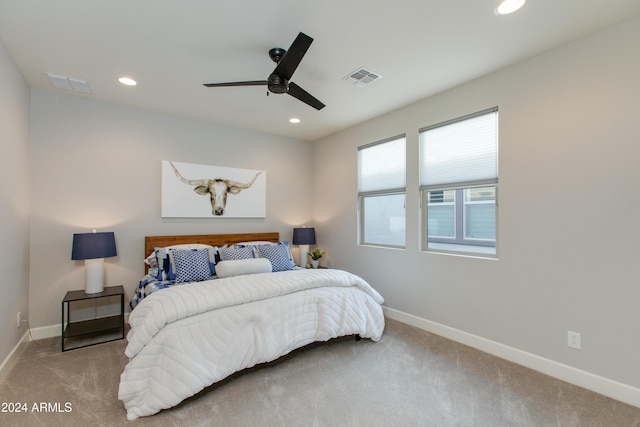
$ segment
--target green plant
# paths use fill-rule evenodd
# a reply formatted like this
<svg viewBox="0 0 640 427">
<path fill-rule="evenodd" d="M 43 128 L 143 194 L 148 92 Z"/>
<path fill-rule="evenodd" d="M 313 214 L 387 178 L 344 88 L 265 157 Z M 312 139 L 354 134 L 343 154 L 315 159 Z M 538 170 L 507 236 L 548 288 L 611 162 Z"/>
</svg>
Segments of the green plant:
<svg viewBox="0 0 640 427">
<path fill-rule="evenodd" d="M 326 253 L 318 249 L 315 249 L 313 252 L 309 252 L 308 255 L 314 260 L 318 260 L 323 257 Z"/>
</svg>

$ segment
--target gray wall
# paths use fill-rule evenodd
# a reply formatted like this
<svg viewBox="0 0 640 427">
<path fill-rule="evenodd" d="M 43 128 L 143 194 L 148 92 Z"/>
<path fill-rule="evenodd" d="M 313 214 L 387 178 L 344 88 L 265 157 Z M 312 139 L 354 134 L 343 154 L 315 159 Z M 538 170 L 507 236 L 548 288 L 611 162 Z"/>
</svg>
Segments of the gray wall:
<svg viewBox="0 0 640 427">
<path fill-rule="evenodd" d="M 31 167 L 32 191 L 30 286 L 31 323 L 33 327 L 60 324 L 60 302 L 67 290 L 84 289 L 84 270 L 82 261 L 70 261 L 72 234 L 93 229 L 115 232 L 119 256 L 105 260 L 106 284 L 124 284 L 128 298 L 143 273 L 144 235 L 219 233 L 251 231 L 278 231 L 283 239 L 291 240 L 292 228 L 306 223 L 311 218 L 311 199 L 309 190 L 312 180 L 311 143 L 95 101 L 87 98 L 32 89 L 31 104 Z M 161 193 L 161 159 L 267 171 L 267 213 L 265 219 L 239 219 L 217 218 L 195 219 L 162 219 L 160 211 Z"/>
<path fill-rule="evenodd" d="M 29 165 L 28 161 L 29 143 L 29 88 L 2 43 L 0 42 L 0 255 L 0 269 L 2 276 L 0 283 L 0 323 L 2 330 L 0 337 L 0 364 L 4 360 L 27 330 L 24 322 L 20 328 L 16 328 L 16 313 L 21 312 L 25 320 L 28 316 L 29 262 Z"/>
<path fill-rule="evenodd" d="M 611 28 L 321 140 L 314 145 L 315 178 L 313 214 L 318 231 L 319 246 L 328 252 L 328 263 L 363 275 L 385 298 L 387 307 L 640 388 L 639 339 L 640 316 L 637 260 L 640 255 L 640 169 L 639 110 L 640 85 L 640 18 Z M 419 252 L 418 128 L 494 106 L 499 106 L 499 176 L 498 261 Z M 391 250 L 356 245 L 356 147 L 402 133 L 407 133 L 407 250 Z M 567 330 L 582 333 L 582 350 L 578 351 L 567 347 Z"/>
</svg>

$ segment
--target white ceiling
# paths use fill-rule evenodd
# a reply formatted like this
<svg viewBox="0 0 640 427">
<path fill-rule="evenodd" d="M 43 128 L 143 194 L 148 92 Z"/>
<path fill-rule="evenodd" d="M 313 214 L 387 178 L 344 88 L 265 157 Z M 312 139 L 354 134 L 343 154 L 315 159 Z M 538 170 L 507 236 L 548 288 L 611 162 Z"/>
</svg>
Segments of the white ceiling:
<svg viewBox="0 0 640 427">
<path fill-rule="evenodd" d="M 53 87 L 44 73 L 50 72 L 89 80 L 93 93 L 80 96 L 222 123 L 307 140 L 315 140 L 355 124 L 455 86 L 596 31 L 640 15 L 640 0 L 529 0 L 521 10 L 509 16 L 496 16 L 493 12 L 498 0 L 266 0 L 178 0 L 121 0 L 99 1 L 75 0 L 0 0 L 0 37 L 31 87 L 70 93 Z M 201 83 L 266 79 L 275 66 L 267 54 L 272 46 L 287 49 L 300 30 L 315 39 L 291 80 L 328 105 L 319 112 L 288 95 L 266 95 L 266 87 L 204 88 Z M 384 76 L 364 89 L 349 85 L 341 79 L 361 66 Z M 135 87 L 126 87 L 116 82 L 120 75 L 129 75 L 140 83 Z M 294 115 L 303 121 L 295 126 L 287 122 Z"/>
</svg>

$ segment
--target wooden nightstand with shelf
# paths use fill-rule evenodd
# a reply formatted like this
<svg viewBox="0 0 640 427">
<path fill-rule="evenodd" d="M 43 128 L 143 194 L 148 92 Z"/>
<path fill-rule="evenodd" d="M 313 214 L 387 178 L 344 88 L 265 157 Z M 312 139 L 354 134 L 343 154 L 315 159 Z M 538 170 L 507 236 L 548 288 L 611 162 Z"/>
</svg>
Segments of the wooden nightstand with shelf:
<svg viewBox="0 0 640 427">
<path fill-rule="evenodd" d="M 103 288 L 102 292 L 91 294 L 87 294 L 82 290 L 68 291 L 62 301 L 62 327 L 61 346 L 62 352 L 116 340 L 124 339 L 124 290 L 122 285 Z M 71 321 L 74 303 L 93 301 L 97 307 L 98 302 L 103 303 L 118 299 L 119 310 L 118 314 L 101 317 L 96 316 L 92 319 Z M 71 342 L 76 342 L 75 346 L 68 347 Z"/>
</svg>

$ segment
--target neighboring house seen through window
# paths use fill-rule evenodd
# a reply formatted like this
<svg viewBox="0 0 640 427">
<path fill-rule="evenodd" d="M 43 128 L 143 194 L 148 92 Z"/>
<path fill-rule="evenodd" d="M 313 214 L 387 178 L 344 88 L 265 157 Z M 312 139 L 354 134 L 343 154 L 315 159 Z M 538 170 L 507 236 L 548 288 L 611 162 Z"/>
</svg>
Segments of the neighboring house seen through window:
<svg viewBox="0 0 640 427">
<path fill-rule="evenodd" d="M 421 129 L 419 138 L 420 150 L 420 185 L 422 204 L 422 249 L 496 254 L 496 235 L 498 167 L 498 109 L 494 108 Z"/>
<path fill-rule="evenodd" d="M 359 244 L 395 247 L 405 247 L 406 235 L 405 205 L 406 167 L 406 144 L 404 135 L 363 146 L 358 148 L 358 199 L 359 221 Z"/>
</svg>

